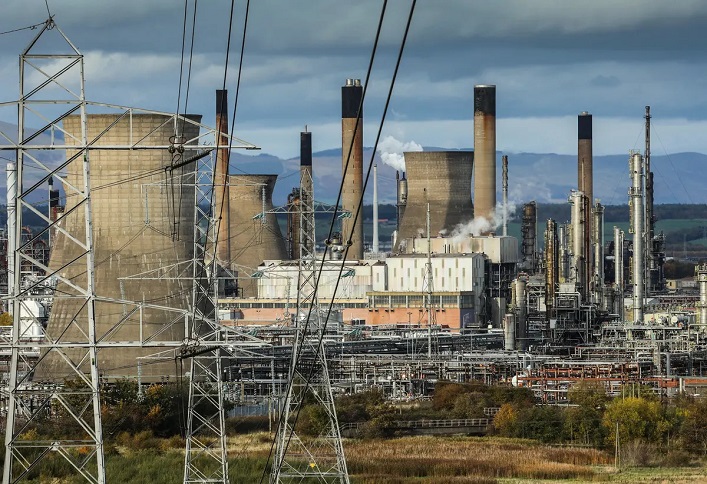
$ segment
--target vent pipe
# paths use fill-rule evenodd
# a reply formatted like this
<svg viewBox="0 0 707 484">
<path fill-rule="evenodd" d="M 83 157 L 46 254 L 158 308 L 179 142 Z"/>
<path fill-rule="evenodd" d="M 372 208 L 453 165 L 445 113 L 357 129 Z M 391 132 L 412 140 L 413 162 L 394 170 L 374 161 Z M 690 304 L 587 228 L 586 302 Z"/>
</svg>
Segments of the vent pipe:
<svg viewBox="0 0 707 484">
<path fill-rule="evenodd" d="M 404 215 L 407 202 L 408 190 L 408 183 L 406 177 L 405 172 L 402 172 L 402 179 L 400 176 L 400 172 L 396 170 L 397 198 L 397 213 L 396 230 L 399 231 L 400 229 L 402 219 Z"/>
<path fill-rule="evenodd" d="M 598 200 L 595 205 L 594 214 L 593 234 L 594 246 L 594 265 L 595 269 L 594 276 L 594 288 L 596 303 L 601 307 L 603 303 L 604 278 L 604 239 L 603 235 L 604 227 L 604 208 Z"/>
<path fill-rule="evenodd" d="M 620 320 L 624 321 L 624 232 L 618 227 L 614 226 L 614 257 L 615 261 L 614 272 L 615 290 L 617 298 L 617 306 L 614 312 L 619 315 Z"/>
</svg>

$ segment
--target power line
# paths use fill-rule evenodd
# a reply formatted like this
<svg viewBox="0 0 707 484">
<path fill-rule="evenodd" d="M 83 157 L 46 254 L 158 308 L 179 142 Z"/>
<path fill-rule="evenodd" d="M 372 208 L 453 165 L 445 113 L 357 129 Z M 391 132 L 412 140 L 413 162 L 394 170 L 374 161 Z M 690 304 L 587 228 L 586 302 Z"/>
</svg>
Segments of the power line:
<svg viewBox="0 0 707 484">
<path fill-rule="evenodd" d="M 48 20 L 32 25 L 28 26 L 10 30 L 2 32 L 0 32 L 0 35 L 3 35 L 17 32 L 25 30 L 33 30 L 40 26 L 45 25 L 50 21 Z"/>
</svg>

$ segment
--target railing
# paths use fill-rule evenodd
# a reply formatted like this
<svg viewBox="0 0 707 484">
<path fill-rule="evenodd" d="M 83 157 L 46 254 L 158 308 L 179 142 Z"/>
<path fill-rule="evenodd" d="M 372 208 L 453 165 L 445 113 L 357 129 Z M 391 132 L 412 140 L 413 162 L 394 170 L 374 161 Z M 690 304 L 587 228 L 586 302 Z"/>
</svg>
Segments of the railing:
<svg viewBox="0 0 707 484">
<path fill-rule="evenodd" d="M 454 428 L 481 427 L 485 428 L 491 425 L 492 419 L 484 418 L 476 418 L 474 419 L 456 419 L 422 420 L 416 420 L 398 421 L 392 422 L 393 426 L 400 429 L 433 428 Z M 340 425 L 340 430 L 359 429 L 366 422 L 355 422 L 353 423 L 345 423 Z"/>
</svg>

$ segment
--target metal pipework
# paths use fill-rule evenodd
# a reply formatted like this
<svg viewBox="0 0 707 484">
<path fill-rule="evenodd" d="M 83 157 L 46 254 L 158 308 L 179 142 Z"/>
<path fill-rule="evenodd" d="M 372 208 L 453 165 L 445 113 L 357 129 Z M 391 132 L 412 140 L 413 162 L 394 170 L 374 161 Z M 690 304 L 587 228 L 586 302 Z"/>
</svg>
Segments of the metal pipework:
<svg viewBox="0 0 707 484">
<path fill-rule="evenodd" d="M 342 170 L 345 170 L 342 194 L 342 208 L 353 214 L 357 209 L 363 188 L 363 108 L 362 104 L 363 90 L 359 79 L 347 79 L 345 84 L 342 88 Z M 362 217 L 358 217 L 355 224 L 353 217 L 342 219 L 342 231 L 345 243 L 351 243 L 346 258 L 350 260 L 363 259 L 363 222 Z"/>
<path fill-rule="evenodd" d="M 508 156 L 503 154 L 502 159 L 502 194 L 503 198 L 502 201 L 503 205 L 502 210 L 502 232 L 503 236 L 507 236 L 508 200 Z"/>
<path fill-rule="evenodd" d="M 632 185 L 629 191 L 629 198 L 631 214 L 631 225 L 633 236 L 633 262 L 632 266 L 633 272 L 632 282 L 633 288 L 633 321 L 638 322 L 643 322 L 644 290 L 644 236 L 644 215 L 643 180 L 643 156 L 639 153 L 633 153 L 630 158 L 629 169 L 631 175 Z"/>
<path fill-rule="evenodd" d="M 546 314 L 548 321 L 551 317 L 552 309 L 554 305 L 555 292 L 559 278 L 558 255 L 558 243 L 557 224 L 553 219 L 548 219 L 545 233 L 545 264 L 546 268 L 545 275 L 545 294 Z"/>
<path fill-rule="evenodd" d="M 474 177 L 474 217 L 483 217 L 489 220 L 493 220 L 496 204 L 496 85 L 475 85 L 474 90 Z"/>
<path fill-rule="evenodd" d="M 534 273 L 536 268 L 536 256 L 537 252 L 536 248 L 537 232 L 537 205 L 535 201 L 531 201 L 523 206 L 523 211 L 521 231 L 522 237 L 522 245 L 521 250 L 524 262 L 531 273 Z"/>
<path fill-rule="evenodd" d="M 558 256 L 559 264 L 559 282 L 564 283 L 569 282 L 569 261 L 568 238 L 568 228 L 566 224 L 560 224 L 558 230 L 558 248 L 559 258 Z"/>
<path fill-rule="evenodd" d="M 527 277 L 521 273 L 515 281 L 515 306 L 517 310 L 517 315 L 518 328 L 516 338 L 518 344 L 516 345 L 520 350 L 526 350 L 527 326 L 526 293 L 527 283 Z"/>
<path fill-rule="evenodd" d="M 572 205 L 571 218 L 571 230 L 570 236 L 572 243 L 572 252 L 570 260 L 570 269 L 569 271 L 570 281 L 577 285 L 583 301 L 586 300 L 588 286 L 586 268 L 585 262 L 587 258 L 587 251 L 585 235 L 585 228 L 587 223 L 585 210 L 586 204 L 586 198 L 583 192 L 573 190 L 570 195 L 569 201 Z"/>
<path fill-rule="evenodd" d="M 624 232 L 618 227 L 614 225 L 614 258 L 615 264 L 614 271 L 614 275 L 616 298 L 616 304 L 615 313 L 619 315 L 620 319 L 624 320 L 624 260 L 623 256 L 624 236 Z"/>
<path fill-rule="evenodd" d="M 594 268 L 594 290 L 596 302 L 601 308 L 603 303 L 604 283 L 604 239 L 603 235 L 604 227 L 604 207 L 598 200 L 596 202 L 593 214 L 594 216 L 593 232 L 594 254 L 593 264 Z"/>
</svg>

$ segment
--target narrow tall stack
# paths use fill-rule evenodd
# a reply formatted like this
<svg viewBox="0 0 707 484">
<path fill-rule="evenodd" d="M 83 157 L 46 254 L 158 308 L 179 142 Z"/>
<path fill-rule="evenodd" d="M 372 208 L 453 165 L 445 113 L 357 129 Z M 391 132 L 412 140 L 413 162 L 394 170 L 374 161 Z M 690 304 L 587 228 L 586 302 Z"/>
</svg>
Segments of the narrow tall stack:
<svg viewBox="0 0 707 484">
<path fill-rule="evenodd" d="M 474 90 L 474 216 L 483 217 L 489 220 L 493 220 L 496 203 L 496 85 L 475 85 Z"/>
<path fill-rule="evenodd" d="M 363 90 L 359 79 L 347 79 L 345 84 L 342 88 L 342 165 L 343 175 L 342 208 L 355 214 L 361 198 L 363 189 L 363 108 L 362 104 Z M 346 259 L 351 260 L 363 259 L 363 216 L 358 217 L 355 224 L 353 216 L 343 220 L 342 227 L 344 241 L 350 240 L 350 245 Z"/>
</svg>

